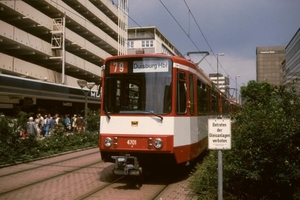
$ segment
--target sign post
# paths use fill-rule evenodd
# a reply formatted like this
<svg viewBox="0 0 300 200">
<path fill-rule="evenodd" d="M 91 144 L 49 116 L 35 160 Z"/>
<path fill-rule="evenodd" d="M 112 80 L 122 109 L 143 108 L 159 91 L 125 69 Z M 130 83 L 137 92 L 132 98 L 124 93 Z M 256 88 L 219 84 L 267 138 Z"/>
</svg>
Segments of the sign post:
<svg viewBox="0 0 300 200">
<path fill-rule="evenodd" d="M 222 166 L 222 150 L 227 150 L 231 149 L 231 120 L 229 119 L 208 119 L 208 148 L 212 150 L 218 150 L 218 200 L 222 200 L 223 198 L 223 176 L 222 171 L 223 173 Z"/>
</svg>

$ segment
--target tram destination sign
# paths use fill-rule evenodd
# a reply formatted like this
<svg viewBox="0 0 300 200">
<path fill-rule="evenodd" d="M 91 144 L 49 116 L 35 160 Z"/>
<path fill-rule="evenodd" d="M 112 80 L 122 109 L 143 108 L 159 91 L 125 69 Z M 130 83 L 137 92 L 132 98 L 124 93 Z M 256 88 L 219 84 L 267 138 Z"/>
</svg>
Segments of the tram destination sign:
<svg viewBox="0 0 300 200">
<path fill-rule="evenodd" d="M 208 119 L 208 148 L 212 150 L 226 150 L 231 149 L 231 120 L 229 119 Z"/>
</svg>

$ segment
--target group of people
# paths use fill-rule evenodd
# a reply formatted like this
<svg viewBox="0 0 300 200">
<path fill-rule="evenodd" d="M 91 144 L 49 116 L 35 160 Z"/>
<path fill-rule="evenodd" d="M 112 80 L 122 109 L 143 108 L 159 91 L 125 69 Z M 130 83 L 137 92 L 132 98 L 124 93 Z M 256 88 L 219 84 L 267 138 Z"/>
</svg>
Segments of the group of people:
<svg viewBox="0 0 300 200">
<path fill-rule="evenodd" d="M 84 127 L 85 125 L 83 117 L 79 114 L 78 113 L 78 117 L 75 113 L 71 119 L 69 115 L 70 114 L 65 114 L 65 116 L 61 116 L 61 117 L 57 114 L 53 116 L 50 114 L 44 115 L 44 118 L 41 114 L 37 114 L 35 120 L 33 117 L 29 117 L 29 122 L 28 120 L 27 125 L 26 136 L 34 136 L 39 138 L 43 137 L 47 137 L 51 135 L 54 131 L 59 129 L 63 130 L 68 133 L 72 132 L 73 133 L 77 133 L 83 131 L 84 131 Z"/>
</svg>

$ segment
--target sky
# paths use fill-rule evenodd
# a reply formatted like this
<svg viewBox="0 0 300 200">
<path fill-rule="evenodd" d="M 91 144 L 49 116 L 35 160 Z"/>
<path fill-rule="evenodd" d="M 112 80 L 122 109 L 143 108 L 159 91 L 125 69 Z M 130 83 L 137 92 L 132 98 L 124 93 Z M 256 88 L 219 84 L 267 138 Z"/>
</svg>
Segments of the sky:
<svg viewBox="0 0 300 200">
<path fill-rule="evenodd" d="M 135 27 L 156 26 L 161 33 L 185 56 L 187 52 L 196 51 L 209 51 L 210 55 L 205 58 L 198 66 L 207 74 L 220 72 L 224 76 L 228 76 L 230 81 L 230 88 L 239 88 L 244 85 L 247 85 L 250 80 L 256 80 L 256 47 L 267 46 L 286 46 L 290 41 L 300 27 L 300 0 L 147 0 L 128 0 L 129 10 L 129 22 L 128 27 Z M 191 58 L 195 62 L 199 61 L 202 57 L 193 55 Z M 235 97 L 234 89 L 229 93 Z M 218 56 L 216 55 L 224 52 L 224 56 Z"/>
</svg>

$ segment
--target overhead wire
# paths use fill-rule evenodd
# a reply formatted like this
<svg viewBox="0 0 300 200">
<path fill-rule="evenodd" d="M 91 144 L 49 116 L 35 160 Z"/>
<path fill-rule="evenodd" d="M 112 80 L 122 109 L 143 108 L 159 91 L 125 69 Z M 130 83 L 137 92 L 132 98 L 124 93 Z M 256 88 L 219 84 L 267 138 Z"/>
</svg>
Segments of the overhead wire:
<svg viewBox="0 0 300 200">
<path fill-rule="evenodd" d="M 190 40 L 196 48 L 200 51 L 200 50 L 195 43 L 190 37 L 189 35 L 180 24 L 178 21 L 170 11 L 161 0 L 159 0 L 161 3 L 165 8 L 171 16 L 182 30 Z"/>
<path fill-rule="evenodd" d="M 188 10 L 197 26 L 200 32 L 209 48 L 209 49 L 213 54 L 216 59 L 218 59 L 216 54 L 214 52 L 212 48 L 204 34 L 193 14 L 191 10 L 186 1 L 187 0 L 184 0 L 184 2 Z M 233 79 L 228 73 L 222 65 L 220 61 L 219 64 L 221 68 L 222 68 L 225 73 L 226 73 L 227 77 L 230 77 L 231 81 L 232 79 L 237 85 L 236 80 Z"/>
<path fill-rule="evenodd" d="M 192 43 L 196 48 L 198 51 L 201 51 L 196 44 L 191 38 L 189 34 L 189 32 L 188 34 L 180 24 L 178 21 L 170 11 L 161 0 L 159 0 L 163 6 L 164 6 L 167 11 L 172 17 L 174 20 L 182 30 Z M 206 57 L 205 59 L 211 68 L 214 70 L 210 63 L 206 60 Z"/>
<path fill-rule="evenodd" d="M 177 24 L 188 38 L 198 51 L 200 51 L 200 50 L 197 45 L 192 39 L 190 35 L 190 18 L 189 21 L 189 32 L 186 32 L 179 22 L 167 7 L 162 1 L 163 0 L 159 0 L 160 2 L 170 15 Z M 213 57 L 217 58 L 212 48 L 204 34 L 200 26 L 194 16 L 193 13 L 187 3 L 186 0 L 184 0 L 184 2 L 187 8 L 189 13 L 189 18 L 191 15 L 205 41 L 208 46 L 210 51 L 215 56 Z M 75 13 L 69 9 L 63 6 L 52 0 L 49 0 L 52 2 L 74 14 L 81 18 L 86 20 L 86 18 L 82 16 L 78 13 L 77 12 Z M 128 18 L 134 22 L 138 27 L 143 28 L 143 27 L 136 22 L 129 14 L 125 13 L 123 14 L 126 14 Z M 235 82 L 235 80 L 229 76 L 229 75 L 222 65 L 220 61 L 219 64 L 221 68 L 222 68 L 229 78 Z M 211 68 L 215 71 L 215 70 L 212 66 L 207 60 L 205 57 L 205 59 L 206 61 Z M 151 36 L 150 32 L 145 31 L 147 32 L 145 33 L 150 35 L 148 36 Z M 115 3 L 115 4 L 118 8 L 119 5 Z M 91 23 L 87 18 L 87 22 Z"/>
</svg>

